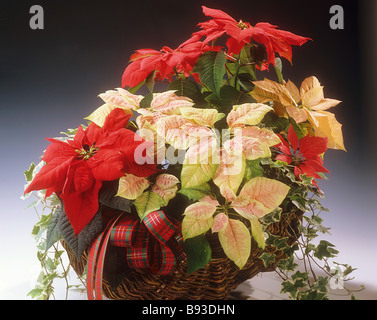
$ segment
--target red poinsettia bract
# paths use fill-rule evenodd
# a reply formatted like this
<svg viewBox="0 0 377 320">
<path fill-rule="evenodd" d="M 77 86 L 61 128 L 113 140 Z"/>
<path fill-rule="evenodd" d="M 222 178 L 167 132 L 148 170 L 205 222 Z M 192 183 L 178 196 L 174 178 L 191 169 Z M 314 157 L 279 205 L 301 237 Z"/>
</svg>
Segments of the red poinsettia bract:
<svg viewBox="0 0 377 320">
<path fill-rule="evenodd" d="M 144 80 L 154 71 L 156 71 L 155 78 L 160 80 L 167 79 L 171 80 L 175 72 L 182 73 L 187 77 L 188 77 L 200 55 L 204 52 L 210 50 L 217 50 L 199 41 L 200 36 L 193 36 L 174 50 L 167 46 L 165 46 L 159 51 L 152 49 L 139 49 L 131 56 L 130 63 L 125 70 L 122 77 L 122 87 L 128 86 L 133 88 Z"/>
<path fill-rule="evenodd" d="M 323 167 L 323 161 L 321 156 L 327 149 L 327 145 L 328 141 L 327 137 L 318 137 L 307 135 L 299 140 L 291 124 L 288 131 L 288 142 L 280 135 L 281 143 L 275 146 L 281 153 L 276 156 L 276 159 L 294 165 L 294 173 L 296 177 L 300 179 L 300 174 L 305 174 L 309 177 L 317 178 L 321 179 L 322 177 L 316 172 L 327 173 L 330 171 Z M 315 187 L 319 187 L 313 178 L 312 183 Z"/>
<path fill-rule="evenodd" d="M 198 23 L 203 30 L 194 33 L 194 35 L 202 36 L 206 36 L 205 44 L 225 34 L 230 36 L 227 42 L 228 54 L 238 54 L 244 45 L 250 43 L 252 39 L 266 47 L 267 55 L 267 63 L 275 66 L 275 52 L 291 62 L 292 58 L 292 45 L 301 45 L 312 39 L 305 37 L 299 36 L 287 31 L 281 30 L 277 30 L 277 26 L 272 25 L 264 22 L 258 23 L 252 27 L 249 22 L 237 21 L 226 13 L 220 10 L 212 9 L 202 6 L 203 12 L 206 16 L 214 18 L 206 22 Z"/>
<path fill-rule="evenodd" d="M 156 172 L 155 166 L 150 164 L 141 164 L 136 157 L 145 155 L 135 153 L 136 148 L 146 142 L 139 137 L 135 138 L 135 133 L 125 128 L 131 115 L 126 115 L 122 109 L 114 109 L 107 117 L 103 127 L 100 127 L 93 122 L 84 130 L 80 125 L 73 140 L 62 141 L 54 139 L 46 139 L 52 143 L 47 148 L 43 156 L 42 160 L 46 162 L 25 191 L 25 195 L 32 191 L 46 189 L 46 198 L 55 192 L 62 199 L 66 214 L 73 228 L 76 235 L 89 223 L 98 210 L 98 194 L 103 181 L 110 181 L 118 179 L 127 173 L 146 177 Z"/>
</svg>

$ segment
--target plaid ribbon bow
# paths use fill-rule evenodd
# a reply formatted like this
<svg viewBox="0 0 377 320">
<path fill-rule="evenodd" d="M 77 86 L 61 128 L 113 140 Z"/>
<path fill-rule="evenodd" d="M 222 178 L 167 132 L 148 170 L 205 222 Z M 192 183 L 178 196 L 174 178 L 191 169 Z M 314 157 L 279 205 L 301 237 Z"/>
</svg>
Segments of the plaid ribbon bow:
<svg viewBox="0 0 377 320">
<path fill-rule="evenodd" d="M 176 266 L 177 262 L 183 260 L 185 255 L 182 249 L 182 234 L 179 232 L 180 228 L 171 222 L 166 216 L 163 211 L 154 211 L 147 215 L 142 221 L 129 215 L 119 216 L 113 219 L 92 245 L 89 252 L 88 263 L 88 273 L 87 277 L 88 287 L 88 299 L 92 300 L 96 297 L 99 301 L 102 296 L 102 280 L 103 266 L 107 247 L 109 240 L 112 245 L 127 248 L 127 262 L 130 268 L 149 268 L 153 274 L 167 275 L 173 272 Z M 93 296 L 93 289 L 95 293 Z"/>
</svg>

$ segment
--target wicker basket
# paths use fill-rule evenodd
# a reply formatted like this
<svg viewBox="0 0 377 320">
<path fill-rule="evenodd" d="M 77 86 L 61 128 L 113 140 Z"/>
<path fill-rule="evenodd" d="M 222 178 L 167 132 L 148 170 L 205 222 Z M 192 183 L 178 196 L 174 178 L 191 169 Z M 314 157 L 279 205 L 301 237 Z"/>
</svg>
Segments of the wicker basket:
<svg viewBox="0 0 377 320">
<path fill-rule="evenodd" d="M 160 276 L 152 273 L 147 269 L 134 269 L 121 284 L 115 290 L 111 289 L 105 278 L 103 282 L 103 293 L 107 298 L 119 300 L 123 299 L 126 300 L 175 300 L 179 299 L 190 300 L 218 300 L 227 299 L 230 292 L 243 282 L 255 276 L 261 272 L 272 271 L 276 268 L 276 264 L 284 257 L 284 253 L 271 246 L 267 246 L 264 252 L 272 253 L 276 255 L 275 263 L 266 268 L 262 260 L 258 258 L 263 251 L 259 249 L 256 243 L 252 240 L 251 252 L 250 257 L 243 269 L 241 270 L 230 260 L 226 257 L 220 244 L 217 235 L 208 234 L 208 238 L 212 251 L 212 260 L 204 267 L 190 274 L 187 274 L 187 261 L 183 260 L 177 267 L 173 274 L 166 276 Z M 270 224 L 268 230 L 270 233 L 284 237 L 289 237 L 287 242 L 290 246 L 297 240 L 298 230 L 298 226 L 302 217 L 302 213 L 295 211 L 294 212 L 282 214 L 281 222 Z M 69 247 L 63 241 L 63 245 L 67 252 L 73 268 L 78 275 L 82 275 L 87 262 L 88 252 L 85 252 L 79 261 Z"/>
</svg>

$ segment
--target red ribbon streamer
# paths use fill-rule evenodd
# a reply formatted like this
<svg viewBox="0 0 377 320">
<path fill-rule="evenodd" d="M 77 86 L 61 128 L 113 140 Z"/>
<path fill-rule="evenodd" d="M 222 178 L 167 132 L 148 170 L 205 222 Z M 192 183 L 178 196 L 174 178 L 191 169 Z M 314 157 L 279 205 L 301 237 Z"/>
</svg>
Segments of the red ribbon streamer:
<svg viewBox="0 0 377 320">
<path fill-rule="evenodd" d="M 153 274 L 168 275 L 174 271 L 178 261 L 183 260 L 185 255 L 182 249 L 182 236 L 180 232 L 180 225 L 176 225 L 171 222 L 162 211 L 154 211 L 147 215 L 142 221 L 129 215 L 125 214 L 114 218 L 93 243 L 89 251 L 88 264 L 88 300 L 102 299 L 102 283 L 103 265 L 106 253 L 106 249 L 109 241 L 113 246 L 127 247 L 127 261 L 130 268 L 149 268 Z M 93 288 L 95 292 L 93 296 Z"/>
</svg>

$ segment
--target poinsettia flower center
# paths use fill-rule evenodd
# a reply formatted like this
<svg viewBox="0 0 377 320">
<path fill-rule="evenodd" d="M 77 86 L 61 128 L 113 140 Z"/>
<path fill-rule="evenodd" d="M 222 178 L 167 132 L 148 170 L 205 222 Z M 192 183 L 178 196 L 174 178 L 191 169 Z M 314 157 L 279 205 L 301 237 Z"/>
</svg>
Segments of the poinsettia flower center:
<svg viewBox="0 0 377 320">
<path fill-rule="evenodd" d="M 249 27 L 249 23 L 248 22 L 244 22 L 241 20 L 240 20 L 237 25 L 241 30 L 242 28 L 242 30 L 247 28 Z"/>
<path fill-rule="evenodd" d="M 292 164 L 294 165 L 298 165 L 305 162 L 306 158 L 301 155 L 303 154 L 295 153 L 297 154 L 292 153 Z"/>
<path fill-rule="evenodd" d="M 75 151 L 79 154 L 78 158 L 84 160 L 88 160 L 95 154 L 96 154 L 99 148 L 97 147 L 96 146 L 94 141 L 93 145 L 89 146 L 88 144 L 84 144 L 81 149 L 76 149 Z"/>
</svg>

